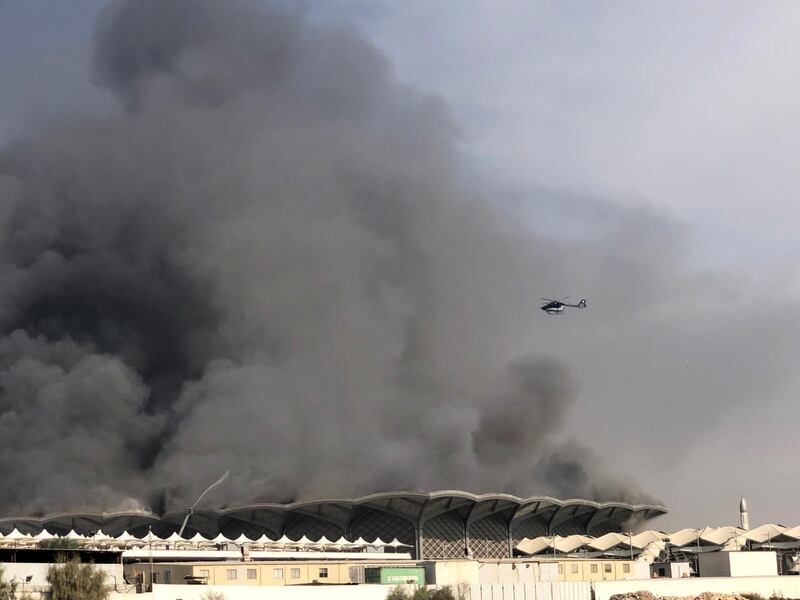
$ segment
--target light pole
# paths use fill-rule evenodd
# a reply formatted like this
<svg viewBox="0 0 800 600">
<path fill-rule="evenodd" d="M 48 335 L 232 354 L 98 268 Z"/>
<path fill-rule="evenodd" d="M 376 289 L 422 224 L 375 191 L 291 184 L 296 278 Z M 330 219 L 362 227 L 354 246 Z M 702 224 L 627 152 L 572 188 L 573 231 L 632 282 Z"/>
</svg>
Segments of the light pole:
<svg viewBox="0 0 800 600">
<path fill-rule="evenodd" d="M 149 532 L 148 536 L 149 542 L 149 552 L 150 580 L 150 584 L 149 588 L 151 593 L 153 590 L 153 573 L 154 569 L 153 560 L 152 537 L 152 524 L 149 527 Z"/>
<path fill-rule="evenodd" d="M 701 530 L 697 528 L 696 533 L 696 550 L 695 563 L 696 569 L 695 569 L 699 577 L 700 569 L 699 561 L 700 553 L 700 536 Z"/>
<path fill-rule="evenodd" d="M 190 517 L 193 513 L 193 511 L 198 505 L 209 491 L 220 484 L 229 476 L 230 472 L 228 469 L 223 475 L 223 476 L 209 486 L 197 499 L 193 505 L 189 507 L 188 512 L 186 516 L 183 521 L 178 534 L 181 537 Z"/>
</svg>

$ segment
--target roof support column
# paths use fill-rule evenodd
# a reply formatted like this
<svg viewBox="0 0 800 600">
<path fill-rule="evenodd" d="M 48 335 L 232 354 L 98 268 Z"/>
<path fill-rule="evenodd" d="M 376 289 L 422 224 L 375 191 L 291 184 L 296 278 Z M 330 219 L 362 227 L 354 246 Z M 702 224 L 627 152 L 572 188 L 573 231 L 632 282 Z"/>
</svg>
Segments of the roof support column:
<svg viewBox="0 0 800 600">
<path fill-rule="evenodd" d="M 423 560 L 423 539 L 422 524 L 420 519 L 414 525 L 415 533 L 416 555 L 416 560 Z"/>
</svg>

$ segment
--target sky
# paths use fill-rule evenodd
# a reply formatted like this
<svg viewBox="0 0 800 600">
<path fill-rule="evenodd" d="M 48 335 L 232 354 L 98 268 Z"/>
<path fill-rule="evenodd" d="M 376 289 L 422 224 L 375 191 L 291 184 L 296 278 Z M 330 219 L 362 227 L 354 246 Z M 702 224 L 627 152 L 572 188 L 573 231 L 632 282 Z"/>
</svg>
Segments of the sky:
<svg viewBox="0 0 800 600">
<path fill-rule="evenodd" d="M 564 436 L 590 446 L 608 469 L 662 500 L 672 512 L 655 523 L 662 528 L 730 524 L 736 520 L 739 495 L 747 497 L 753 522 L 800 523 L 796 433 L 800 379 L 797 374 L 800 289 L 795 257 L 800 256 L 800 209 L 795 198 L 800 176 L 800 124 L 794 114 L 800 102 L 800 43 L 794 33 L 800 23 L 800 4 L 789 2 L 487 2 L 309 0 L 306 11 L 313 22 L 353 27 L 378 47 L 400 80 L 439 97 L 450 107 L 457 130 L 462 182 L 469 191 L 490 196 L 496 210 L 509 215 L 545 240 L 560 268 L 520 285 L 532 294 L 525 337 L 499 333 L 497 344 L 510 344 L 517 353 L 544 352 L 567 363 L 580 390 L 569 414 Z M 0 143 L 8 143 L 61 121 L 110 114 L 116 109 L 111 93 L 92 84 L 89 66 L 95 17 L 104 2 L 89 0 L 62 3 L 0 0 Z M 552 319 L 538 313 L 538 296 L 587 297 L 589 309 Z"/>
<path fill-rule="evenodd" d="M 627 203 L 648 203 L 689 224 L 699 259 L 731 264 L 789 263 L 798 249 L 794 228 L 800 215 L 792 192 L 798 158 L 798 123 L 792 117 L 800 96 L 798 45 L 791 33 L 800 18 L 800 9 L 792 2 L 672 2 L 668 3 L 598 2 L 589 7 L 583 2 L 469 2 L 457 9 L 449 2 L 431 4 L 426 2 L 378 3 L 366 12 L 358 2 L 320 2 L 327 18 L 352 19 L 392 58 L 400 77 L 441 92 L 454 108 L 464 134 L 465 148 L 498 177 L 515 180 L 516 185 L 543 184 L 577 190 Z"/>
</svg>

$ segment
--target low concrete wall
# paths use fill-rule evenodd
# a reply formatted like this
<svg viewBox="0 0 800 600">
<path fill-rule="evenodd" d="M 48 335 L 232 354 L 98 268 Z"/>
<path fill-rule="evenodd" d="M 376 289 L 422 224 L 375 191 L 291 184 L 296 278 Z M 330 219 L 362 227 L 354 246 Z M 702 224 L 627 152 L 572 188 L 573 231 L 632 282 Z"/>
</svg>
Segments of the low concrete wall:
<svg viewBox="0 0 800 600">
<path fill-rule="evenodd" d="M 171 600 L 200 600 L 209 591 L 219 592 L 228 600 L 385 600 L 386 596 L 393 588 L 385 585 L 335 585 L 313 586 L 241 586 L 171 585 L 155 584 L 152 593 L 128 597 L 132 599 Z"/>
<path fill-rule="evenodd" d="M 591 584 L 587 582 L 538 582 L 534 583 L 478 584 L 463 586 L 459 586 L 457 591 L 461 592 L 466 600 L 591 600 Z"/>
<path fill-rule="evenodd" d="M 135 596 L 136 600 L 201 600 L 204 594 L 210 591 L 222 593 L 226 600 L 384 600 L 393 587 L 385 585 L 369 585 L 277 586 L 263 587 L 243 586 L 163 585 L 155 584 L 153 593 Z M 537 583 L 496 584 L 479 584 L 451 586 L 467 600 L 591 600 L 591 585 L 587 582 L 541 582 Z M 412 585 L 408 590 L 413 591 Z"/>
<path fill-rule="evenodd" d="M 659 596 L 696 596 L 704 592 L 739 594 L 753 592 L 768 598 L 774 594 L 789 598 L 800 598 L 800 576 L 775 576 L 771 577 L 705 577 L 674 579 L 652 579 L 596 582 L 594 586 L 595 600 L 608 600 L 612 595 L 645 590 Z"/>
</svg>

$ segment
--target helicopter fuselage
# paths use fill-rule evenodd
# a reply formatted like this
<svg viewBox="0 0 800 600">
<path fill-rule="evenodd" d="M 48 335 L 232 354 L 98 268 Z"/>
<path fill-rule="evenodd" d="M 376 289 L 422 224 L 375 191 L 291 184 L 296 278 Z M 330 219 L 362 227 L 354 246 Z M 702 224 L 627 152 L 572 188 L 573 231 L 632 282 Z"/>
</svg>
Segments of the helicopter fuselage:
<svg viewBox="0 0 800 600">
<path fill-rule="evenodd" d="M 563 313 L 565 306 L 564 304 L 557 303 L 551 303 L 540 308 L 544 311 L 549 315 L 559 315 Z"/>
</svg>

